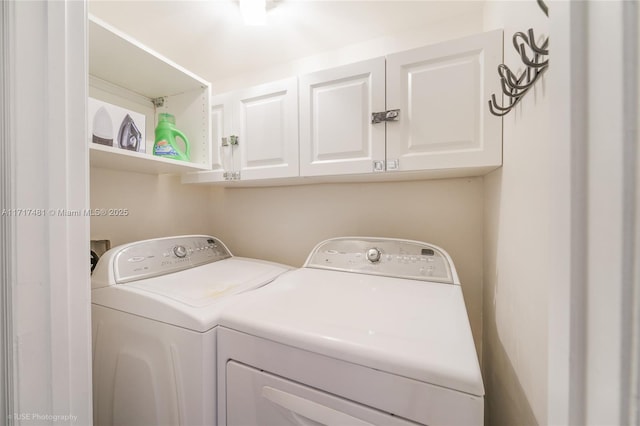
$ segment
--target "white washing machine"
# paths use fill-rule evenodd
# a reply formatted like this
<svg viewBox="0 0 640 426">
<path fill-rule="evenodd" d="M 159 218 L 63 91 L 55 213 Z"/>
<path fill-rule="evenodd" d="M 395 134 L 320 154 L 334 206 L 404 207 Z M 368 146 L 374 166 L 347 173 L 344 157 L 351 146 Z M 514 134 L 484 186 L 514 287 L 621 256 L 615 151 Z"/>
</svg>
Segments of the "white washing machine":
<svg viewBox="0 0 640 426">
<path fill-rule="evenodd" d="M 116 425 L 215 425 L 216 419 L 216 339 L 218 321 L 222 310 L 233 303 L 238 294 L 263 286 L 287 270 L 286 266 L 258 260 L 234 257 L 220 240 L 209 236 L 181 236 L 142 241 L 113 248 L 101 257 L 92 277 L 93 371 L 94 423 L 99 426 Z"/>
<path fill-rule="evenodd" d="M 449 254 L 436 246 L 414 241 L 373 238 L 340 238 L 325 241 L 314 249 L 303 268 L 285 273 L 268 286 L 240 296 L 238 302 L 223 313 L 218 336 L 218 425 L 306 425 L 483 425 L 484 387 L 458 276 Z"/>
</svg>

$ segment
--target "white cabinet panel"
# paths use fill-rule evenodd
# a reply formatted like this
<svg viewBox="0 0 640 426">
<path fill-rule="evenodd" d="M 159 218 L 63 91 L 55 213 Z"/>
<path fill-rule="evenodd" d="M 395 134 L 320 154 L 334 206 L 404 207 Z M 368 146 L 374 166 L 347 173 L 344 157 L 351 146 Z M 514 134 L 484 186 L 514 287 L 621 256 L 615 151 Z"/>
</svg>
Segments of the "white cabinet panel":
<svg viewBox="0 0 640 426">
<path fill-rule="evenodd" d="M 384 161 L 385 154 L 384 149 L 385 139 L 384 126 L 372 126 L 370 122 L 371 112 L 384 110 L 384 57 L 310 74 L 300 77 L 300 175 L 307 176 L 332 175 L 358 173 L 367 173 L 373 171 L 373 161 Z"/>
<path fill-rule="evenodd" d="M 232 132 L 232 104 L 229 96 L 223 95 L 212 97 L 211 119 L 212 137 L 212 170 L 216 176 L 211 176 L 212 180 L 223 181 L 223 171 L 234 167 L 231 154 L 232 154 L 232 147 L 228 146 L 222 147 L 222 139 Z"/>
<path fill-rule="evenodd" d="M 491 32 L 387 56 L 387 109 L 401 109 L 399 121 L 387 122 L 387 160 L 399 160 L 397 171 L 500 166 L 502 149 L 501 120 L 491 115 L 487 106 L 491 93 L 501 93 L 495 67 L 502 61 L 502 31 Z"/>
<path fill-rule="evenodd" d="M 212 141 L 214 145 L 214 149 L 212 151 L 212 170 L 217 170 L 222 169 L 222 162 L 220 148 L 222 138 L 224 134 L 225 127 L 224 122 L 226 113 L 224 104 L 215 105 L 217 104 L 212 105 L 211 117 L 212 127 Z"/>
<path fill-rule="evenodd" d="M 265 100 L 260 99 L 256 100 L 252 99 L 242 103 L 242 110 L 244 122 L 243 131 L 243 141 L 256 141 L 263 138 L 267 140 L 282 140 L 286 139 L 285 131 L 284 100 L 282 96 L 277 95 Z M 284 160 L 285 152 L 283 144 L 279 143 L 256 143 L 247 145 L 243 166 L 249 168 L 281 164 Z"/>
<path fill-rule="evenodd" d="M 240 169 L 242 180 L 298 176 L 298 126 L 297 79 L 291 78 L 246 89 L 239 93 L 234 103 L 234 119 L 239 133 Z"/>
<path fill-rule="evenodd" d="M 368 108 L 367 102 L 369 98 L 367 91 L 367 79 L 355 79 L 344 84 L 340 84 L 329 87 L 320 87 L 313 91 L 312 100 L 313 118 L 313 158 L 321 161 L 339 158 L 359 158 L 366 157 L 369 146 L 361 142 L 367 140 L 367 123 L 360 118 L 366 115 Z M 339 127 L 334 124 L 339 123 L 341 119 L 345 120 Z"/>
<path fill-rule="evenodd" d="M 224 181 L 230 179 L 252 180 L 298 176 L 298 121 L 297 78 L 292 78 L 237 91 L 220 94 L 213 97 L 211 114 L 213 145 L 212 172 L 206 172 L 206 182 Z M 237 136 L 238 145 L 232 144 L 232 136 Z"/>
</svg>

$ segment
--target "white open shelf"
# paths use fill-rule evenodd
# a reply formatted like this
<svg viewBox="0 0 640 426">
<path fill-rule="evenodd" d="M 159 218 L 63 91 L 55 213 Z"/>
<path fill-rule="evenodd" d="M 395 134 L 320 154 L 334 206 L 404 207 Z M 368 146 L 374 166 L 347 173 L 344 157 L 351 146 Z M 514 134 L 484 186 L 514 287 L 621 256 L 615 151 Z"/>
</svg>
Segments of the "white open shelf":
<svg viewBox="0 0 640 426">
<path fill-rule="evenodd" d="M 145 135 L 146 153 L 140 153 L 99 145 L 90 142 L 90 166 L 145 173 L 180 173 L 211 169 L 210 83 L 157 53 L 104 22 L 90 15 L 88 24 L 89 32 L 89 92 L 92 97 L 145 115 Z M 166 112 L 175 116 L 177 128 L 186 134 L 190 142 L 191 162 L 186 162 L 152 156 L 154 133 L 159 112 Z M 153 99 L 162 98 L 164 105 L 154 107 Z"/>
<path fill-rule="evenodd" d="M 141 153 L 92 143 L 90 146 L 90 163 L 92 167 L 104 168 L 150 174 L 177 173 L 183 174 L 189 172 L 208 170 L 208 167 L 192 163 L 171 159 L 152 156 L 151 154 Z"/>
</svg>

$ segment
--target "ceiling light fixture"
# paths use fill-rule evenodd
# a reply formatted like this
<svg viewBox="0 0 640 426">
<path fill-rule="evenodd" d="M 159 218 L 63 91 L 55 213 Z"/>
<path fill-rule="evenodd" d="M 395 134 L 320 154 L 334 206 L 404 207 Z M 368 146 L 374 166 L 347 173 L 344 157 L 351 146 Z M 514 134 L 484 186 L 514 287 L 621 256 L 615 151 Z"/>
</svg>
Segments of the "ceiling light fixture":
<svg viewBox="0 0 640 426">
<path fill-rule="evenodd" d="M 243 19 L 245 25 L 257 26 L 260 25 L 266 25 L 266 0 L 239 0 L 240 5 L 240 9 Z"/>
</svg>

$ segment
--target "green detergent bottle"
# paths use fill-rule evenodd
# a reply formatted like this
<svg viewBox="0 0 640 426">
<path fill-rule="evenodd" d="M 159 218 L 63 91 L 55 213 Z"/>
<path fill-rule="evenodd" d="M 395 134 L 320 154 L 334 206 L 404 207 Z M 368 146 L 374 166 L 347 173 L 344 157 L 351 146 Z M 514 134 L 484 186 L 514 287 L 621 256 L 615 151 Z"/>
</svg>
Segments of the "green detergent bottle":
<svg viewBox="0 0 640 426">
<path fill-rule="evenodd" d="M 155 141 L 153 149 L 153 155 L 185 161 L 189 161 L 190 157 L 189 142 L 185 135 L 175 127 L 175 117 L 167 113 L 160 113 L 159 116 L 158 124 L 155 130 Z M 184 146 L 184 151 L 179 147 L 175 137 L 182 139 Z"/>
</svg>

